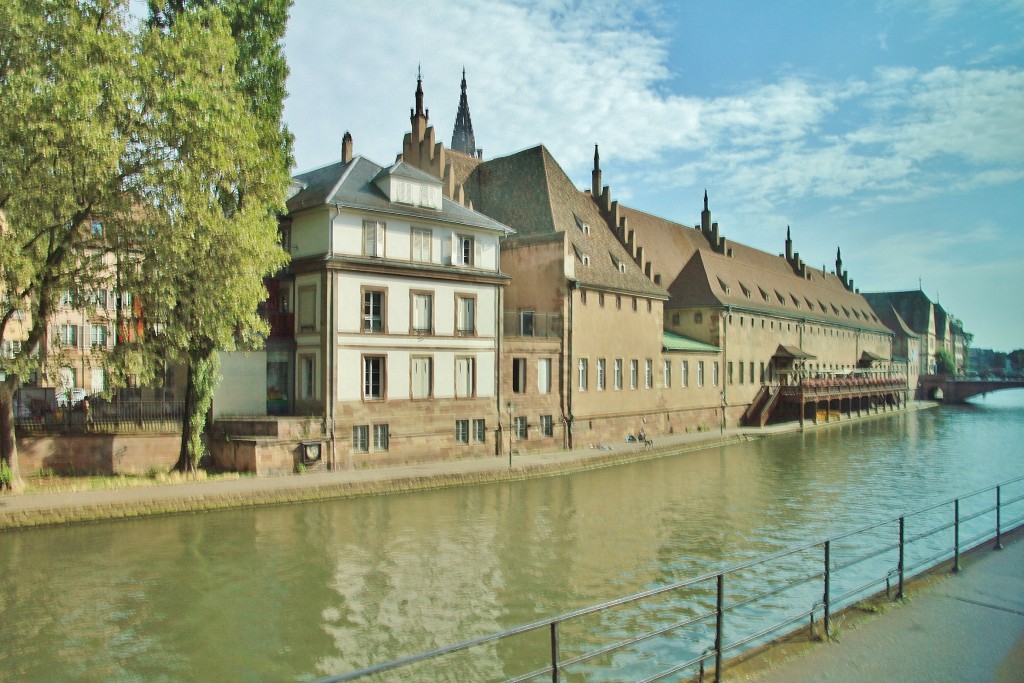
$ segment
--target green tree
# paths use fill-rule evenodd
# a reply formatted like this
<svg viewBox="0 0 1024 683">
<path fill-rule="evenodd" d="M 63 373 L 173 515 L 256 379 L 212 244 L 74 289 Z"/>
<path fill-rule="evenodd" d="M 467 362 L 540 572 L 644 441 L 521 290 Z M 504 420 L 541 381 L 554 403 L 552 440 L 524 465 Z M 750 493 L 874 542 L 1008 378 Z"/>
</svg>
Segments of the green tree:
<svg viewBox="0 0 1024 683">
<path fill-rule="evenodd" d="M 956 366 L 952 355 L 950 351 L 944 348 L 940 348 L 936 353 L 936 370 L 937 374 L 956 374 Z"/>
<path fill-rule="evenodd" d="M 1008 358 L 1014 371 L 1019 374 L 1024 372 L 1024 349 L 1016 349 L 1008 353 Z"/>
<path fill-rule="evenodd" d="M 122 133 L 131 115 L 134 91 L 130 69 L 134 40 L 126 26 L 126 4 L 117 0 L 14 0 L 0 4 L 0 257 L 0 340 L 23 339 L 20 352 L 4 360 L 4 377 L 0 385 L 0 456 L 9 465 L 16 486 L 21 487 L 12 410 L 12 396 L 28 373 L 44 367 L 50 351 L 46 333 L 49 317 L 65 291 L 81 299 L 95 287 L 104 287 L 110 270 L 102 268 L 107 251 L 92 229 L 95 221 L 115 224 L 131 203 L 121 189 L 124 178 L 134 171 L 125 152 L 129 141 Z"/>
<path fill-rule="evenodd" d="M 190 360 L 189 369 L 209 391 L 191 399 L 182 446 L 192 468 L 202 445 L 189 429 L 205 411 L 216 374 L 216 350 L 256 346 L 265 328 L 255 309 L 265 295 L 261 279 L 284 264 L 286 256 L 277 244 L 276 219 L 287 183 L 289 137 L 279 124 L 275 139 L 257 116 L 237 74 L 239 49 L 223 12 L 201 8 L 185 14 L 170 27 L 136 27 L 128 17 L 127 0 L 18 0 L 0 5 L 0 226 L 0 283 L 4 296 L 0 316 L 0 332 L 6 340 L 19 313 L 26 313 L 31 328 L 17 358 L 5 361 L 6 378 L 0 390 L 0 451 L 17 478 L 17 455 L 10 396 L 33 367 L 47 367 L 46 324 L 63 292 L 86 294 L 101 284 L 134 293 L 143 306 L 144 331 L 118 345 L 110 362 L 114 384 L 135 373 L 146 379 L 164 360 Z"/>
<path fill-rule="evenodd" d="M 284 264 L 286 256 L 277 245 L 276 216 L 283 208 L 283 192 L 289 180 L 292 137 L 282 122 L 287 67 L 282 46 L 290 2 L 286 0 L 166 0 L 150 0 L 150 26 L 170 37 L 187 33 L 190 26 L 208 27 L 226 21 L 235 53 L 233 82 L 221 84 L 235 90 L 234 125 L 251 129 L 241 144 L 229 141 L 215 150 L 232 157 L 216 165 L 216 174 L 195 179 L 211 199 L 210 212 L 182 217 L 183 236 L 169 233 L 173 241 L 187 240 L 200 233 L 213 241 L 205 247 L 199 244 L 200 258 L 184 258 L 176 274 L 161 266 L 161 273 L 177 283 L 167 291 L 177 292 L 179 299 L 167 301 L 161 327 L 170 351 L 187 357 L 186 414 L 178 470 L 195 469 L 204 451 L 202 436 L 214 389 L 219 379 L 217 372 L 217 350 L 261 348 L 266 325 L 256 314 L 256 307 L 265 297 L 261 279 Z M 211 269 L 231 279 L 209 289 L 203 286 Z M 262 269 L 233 271 L 231 264 L 259 263 Z M 226 180 L 221 174 L 224 168 L 231 168 L 234 174 Z M 197 303 L 214 304 L 213 310 L 200 308 Z M 238 261 L 236 250 L 250 257 Z"/>
</svg>

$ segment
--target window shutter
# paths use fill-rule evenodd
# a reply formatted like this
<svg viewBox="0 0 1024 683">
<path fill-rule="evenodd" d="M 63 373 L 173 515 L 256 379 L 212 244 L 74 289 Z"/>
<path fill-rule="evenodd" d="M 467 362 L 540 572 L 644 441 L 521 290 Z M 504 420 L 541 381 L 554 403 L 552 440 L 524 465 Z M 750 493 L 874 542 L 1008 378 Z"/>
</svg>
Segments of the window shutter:
<svg viewBox="0 0 1024 683">
<path fill-rule="evenodd" d="M 459 247 L 459 237 L 457 234 L 453 233 L 451 237 L 450 246 L 449 264 L 456 266 L 461 265 L 461 255 Z"/>
</svg>

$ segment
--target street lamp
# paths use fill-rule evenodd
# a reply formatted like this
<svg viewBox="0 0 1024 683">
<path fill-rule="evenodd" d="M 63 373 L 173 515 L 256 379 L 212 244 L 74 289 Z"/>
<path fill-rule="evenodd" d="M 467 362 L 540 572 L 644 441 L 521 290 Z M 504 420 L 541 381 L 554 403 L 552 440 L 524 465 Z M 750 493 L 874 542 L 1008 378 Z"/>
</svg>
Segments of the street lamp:
<svg viewBox="0 0 1024 683">
<path fill-rule="evenodd" d="M 508 448 L 509 458 L 509 468 L 512 469 L 512 455 L 513 433 L 513 415 L 515 407 L 514 403 L 511 401 L 507 401 L 507 410 L 509 417 L 509 444 Z"/>
</svg>

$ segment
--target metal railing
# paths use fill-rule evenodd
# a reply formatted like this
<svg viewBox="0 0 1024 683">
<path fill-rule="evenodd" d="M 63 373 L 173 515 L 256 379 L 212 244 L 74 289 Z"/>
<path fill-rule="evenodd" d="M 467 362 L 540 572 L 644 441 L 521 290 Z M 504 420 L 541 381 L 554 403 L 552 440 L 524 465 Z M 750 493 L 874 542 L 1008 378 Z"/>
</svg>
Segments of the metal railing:
<svg viewBox="0 0 1024 683">
<path fill-rule="evenodd" d="M 84 401 L 70 407 L 39 405 L 22 406 L 16 402 L 14 406 L 15 426 L 19 432 L 85 432 L 108 433 L 139 431 L 154 431 L 180 428 L 184 410 L 184 401 L 150 400 L 106 401 L 88 399 L 88 410 Z"/>
<path fill-rule="evenodd" d="M 601 679 L 600 672 L 614 671 L 615 678 L 651 682 L 688 672 L 702 682 L 712 661 L 714 681 L 722 681 L 723 660 L 805 627 L 825 639 L 832 638 L 834 613 L 880 593 L 884 583 L 886 596 L 902 600 L 907 579 L 950 560 L 952 572 L 959 571 L 961 553 L 990 541 L 1000 549 L 1004 533 L 1024 524 L 1024 476 L 1000 484 L 825 540 L 797 547 L 711 573 L 415 655 L 323 679 L 323 683 L 355 680 L 387 673 L 386 680 L 502 680 L 515 682 Z M 494 648 L 500 645 L 520 653 L 529 649 L 545 665 L 498 679 L 482 674 L 484 669 L 498 669 L 506 676 L 505 666 L 482 661 L 496 659 Z M 452 661 L 458 657 L 471 657 L 474 650 L 479 654 L 477 661 Z M 472 668 L 472 674 L 459 673 L 459 666 Z M 1006 497 L 1008 487 L 1016 490 Z"/>
</svg>

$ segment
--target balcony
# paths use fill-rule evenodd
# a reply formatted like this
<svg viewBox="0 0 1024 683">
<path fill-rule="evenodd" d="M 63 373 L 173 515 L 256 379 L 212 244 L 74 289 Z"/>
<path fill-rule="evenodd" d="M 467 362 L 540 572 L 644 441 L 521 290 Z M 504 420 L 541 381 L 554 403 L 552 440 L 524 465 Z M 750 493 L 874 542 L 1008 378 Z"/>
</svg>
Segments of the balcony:
<svg viewBox="0 0 1024 683">
<path fill-rule="evenodd" d="M 553 313 L 539 313 L 528 311 L 505 311 L 504 316 L 504 337 L 552 338 L 560 338 L 563 331 L 562 318 L 561 314 Z"/>
</svg>

